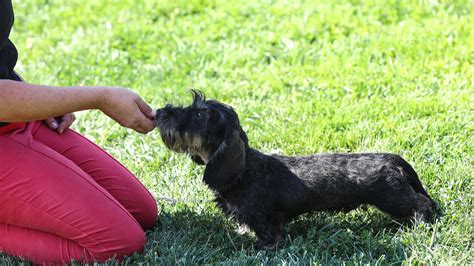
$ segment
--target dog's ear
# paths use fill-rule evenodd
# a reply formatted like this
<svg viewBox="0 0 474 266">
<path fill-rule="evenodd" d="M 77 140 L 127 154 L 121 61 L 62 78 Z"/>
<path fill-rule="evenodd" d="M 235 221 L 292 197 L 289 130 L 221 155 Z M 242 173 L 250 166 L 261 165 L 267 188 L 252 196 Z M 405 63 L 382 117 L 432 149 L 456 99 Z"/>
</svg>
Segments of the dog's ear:
<svg viewBox="0 0 474 266">
<path fill-rule="evenodd" d="M 211 157 L 208 162 L 204 173 L 204 181 L 212 188 L 218 190 L 230 185 L 241 175 L 245 168 L 245 154 L 246 146 L 244 142 L 241 138 L 241 135 L 239 131 L 234 129 L 226 133 L 224 140 L 219 146 L 215 153 Z"/>
</svg>

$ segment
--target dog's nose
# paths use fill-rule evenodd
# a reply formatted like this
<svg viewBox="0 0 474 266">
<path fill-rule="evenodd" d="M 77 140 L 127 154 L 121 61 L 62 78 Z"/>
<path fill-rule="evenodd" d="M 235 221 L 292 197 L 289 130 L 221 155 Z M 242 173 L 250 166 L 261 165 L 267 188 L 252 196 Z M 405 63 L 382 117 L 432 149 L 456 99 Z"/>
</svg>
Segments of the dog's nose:
<svg viewBox="0 0 474 266">
<path fill-rule="evenodd" d="M 159 117 L 166 112 L 164 109 L 165 108 L 160 108 L 162 109 L 157 109 L 156 112 L 156 117 L 158 118 Z"/>
</svg>

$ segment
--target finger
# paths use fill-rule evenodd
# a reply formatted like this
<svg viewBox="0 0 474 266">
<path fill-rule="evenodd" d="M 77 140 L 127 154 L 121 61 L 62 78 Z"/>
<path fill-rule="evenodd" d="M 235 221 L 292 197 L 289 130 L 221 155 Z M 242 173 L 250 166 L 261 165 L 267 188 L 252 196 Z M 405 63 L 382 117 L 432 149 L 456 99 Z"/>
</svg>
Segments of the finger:
<svg viewBox="0 0 474 266">
<path fill-rule="evenodd" d="M 152 119 L 155 119 L 156 117 L 156 110 L 152 108 L 152 110 L 149 117 Z"/>
<path fill-rule="evenodd" d="M 62 122 L 59 125 L 58 130 L 57 130 L 59 134 L 61 134 L 65 131 L 64 130 L 68 128 L 70 124 L 70 119 L 68 118 L 63 118 Z"/>
<path fill-rule="evenodd" d="M 58 127 L 59 126 L 55 118 L 50 118 L 44 121 L 47 125 L 50 128 L 54 130 L 56 130 Z"/>
<path fill-rule="evenodd" d="M 155 128 L 155 124 L 152 120 L 146 119 L 145 119 L 142 124 L 141 127 L 142 128 L 146 131 L 146 133 L 150 132 L 151 131 Z"/>
<path fill-rule="evenodd" d="M 138 127 L 134 129 L 136 132 L 143 134 L 147 134 L 148 132 L 145 130 L 139 127 Z"/>
<path fill-rule="evenodd" d="M 145 129 L 140 125 L 135 125 L 137 126 L 131 127 L 130 128 L 139 133 L 144 134 L 149 133 L 147 132 L 150 132 Z"/>
<path fill-rule="evenodd" d="M 131 128 L 140 133 L 145 134 L 151 131 L 155 128 L 153 121 L 143 115 L 141 115 L 136 121 L 132 127 Z"/>
<path fill-rule="evenodd" d="M 147 117 L 151 119 L 154 119 L 156 115 L 156 111 L 147 104 L 142 98 L 138 97 L 136 101 L 137 104 L 141 112 Z"/>
<path fill-rule="evenodd" d="M 149 133 L 150 132 L 154 129 L 154 125 L 152 124 L 151 126 L 148 124 L 143 123 L 139 125 L 134 128 L 134 130 L 140 133 L 145 134 Z"/>
<path fill-rule="evenodd" d="M 58 132 L 61 134 L 72 125 L 76 118 L 74 114 L 68 114 L 64 116 L 61 123 L 60 124 L 58 128 Z"/>
</svg>

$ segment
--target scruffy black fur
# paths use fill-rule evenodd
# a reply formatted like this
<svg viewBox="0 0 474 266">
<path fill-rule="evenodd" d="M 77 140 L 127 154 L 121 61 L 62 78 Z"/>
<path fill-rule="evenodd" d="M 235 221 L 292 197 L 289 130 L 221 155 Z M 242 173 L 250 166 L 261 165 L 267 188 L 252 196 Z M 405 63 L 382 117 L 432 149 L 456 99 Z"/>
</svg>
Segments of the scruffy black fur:
<svg viewBox="0 0 474 266">
<path fill-rule="evenodd" d="M 246 134 L 242 129 L 237 114 L 231 107 L 214 100 L 206 100 L 203 94 L 193 90 L 193 104 L 187 107 L 174 107 L 170 105 L 158 110 L 156 122 L 164 142 L 173 151 L 188 153 L 197 164 L 205 164 L 204 181 L 215 193 L 218 206 L 227 214 L 233 216 L 240 225 L 246 225 L 257 234 L 259 247 L 274 247 L 281 241 L 284 225 L 299 214 L 315 211 L 349 211 L 363 204 L 374 205 L 379 209 L 398 218 L 415 217 L 421 221 L 432 222 L 435 204 L 423 187 L 414 169 L 399 155 L 384 153 L 342 154 L 320 154 L 296 157 L 263 154 L 249 146 Z"/>
</svg>

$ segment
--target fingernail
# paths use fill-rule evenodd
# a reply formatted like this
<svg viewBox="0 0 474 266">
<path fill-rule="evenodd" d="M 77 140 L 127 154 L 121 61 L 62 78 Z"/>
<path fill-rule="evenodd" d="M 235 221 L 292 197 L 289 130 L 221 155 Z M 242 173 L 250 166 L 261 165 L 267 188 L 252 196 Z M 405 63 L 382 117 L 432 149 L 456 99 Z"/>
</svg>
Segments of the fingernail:
<svg viewBox="0 0 474 266">
<path fill-rule="evenodd" d="M 57 129 L 58 127 L 58 123 L 54 121 L 51 123 L 51 127 L 54 129 Z"/>
<path fill-rule="evenodd" d="M 156 118 L 156 110 L 152 110 L 150 114 L 150 116 L 154 118 L 155 116 Z"/>
</svg>

